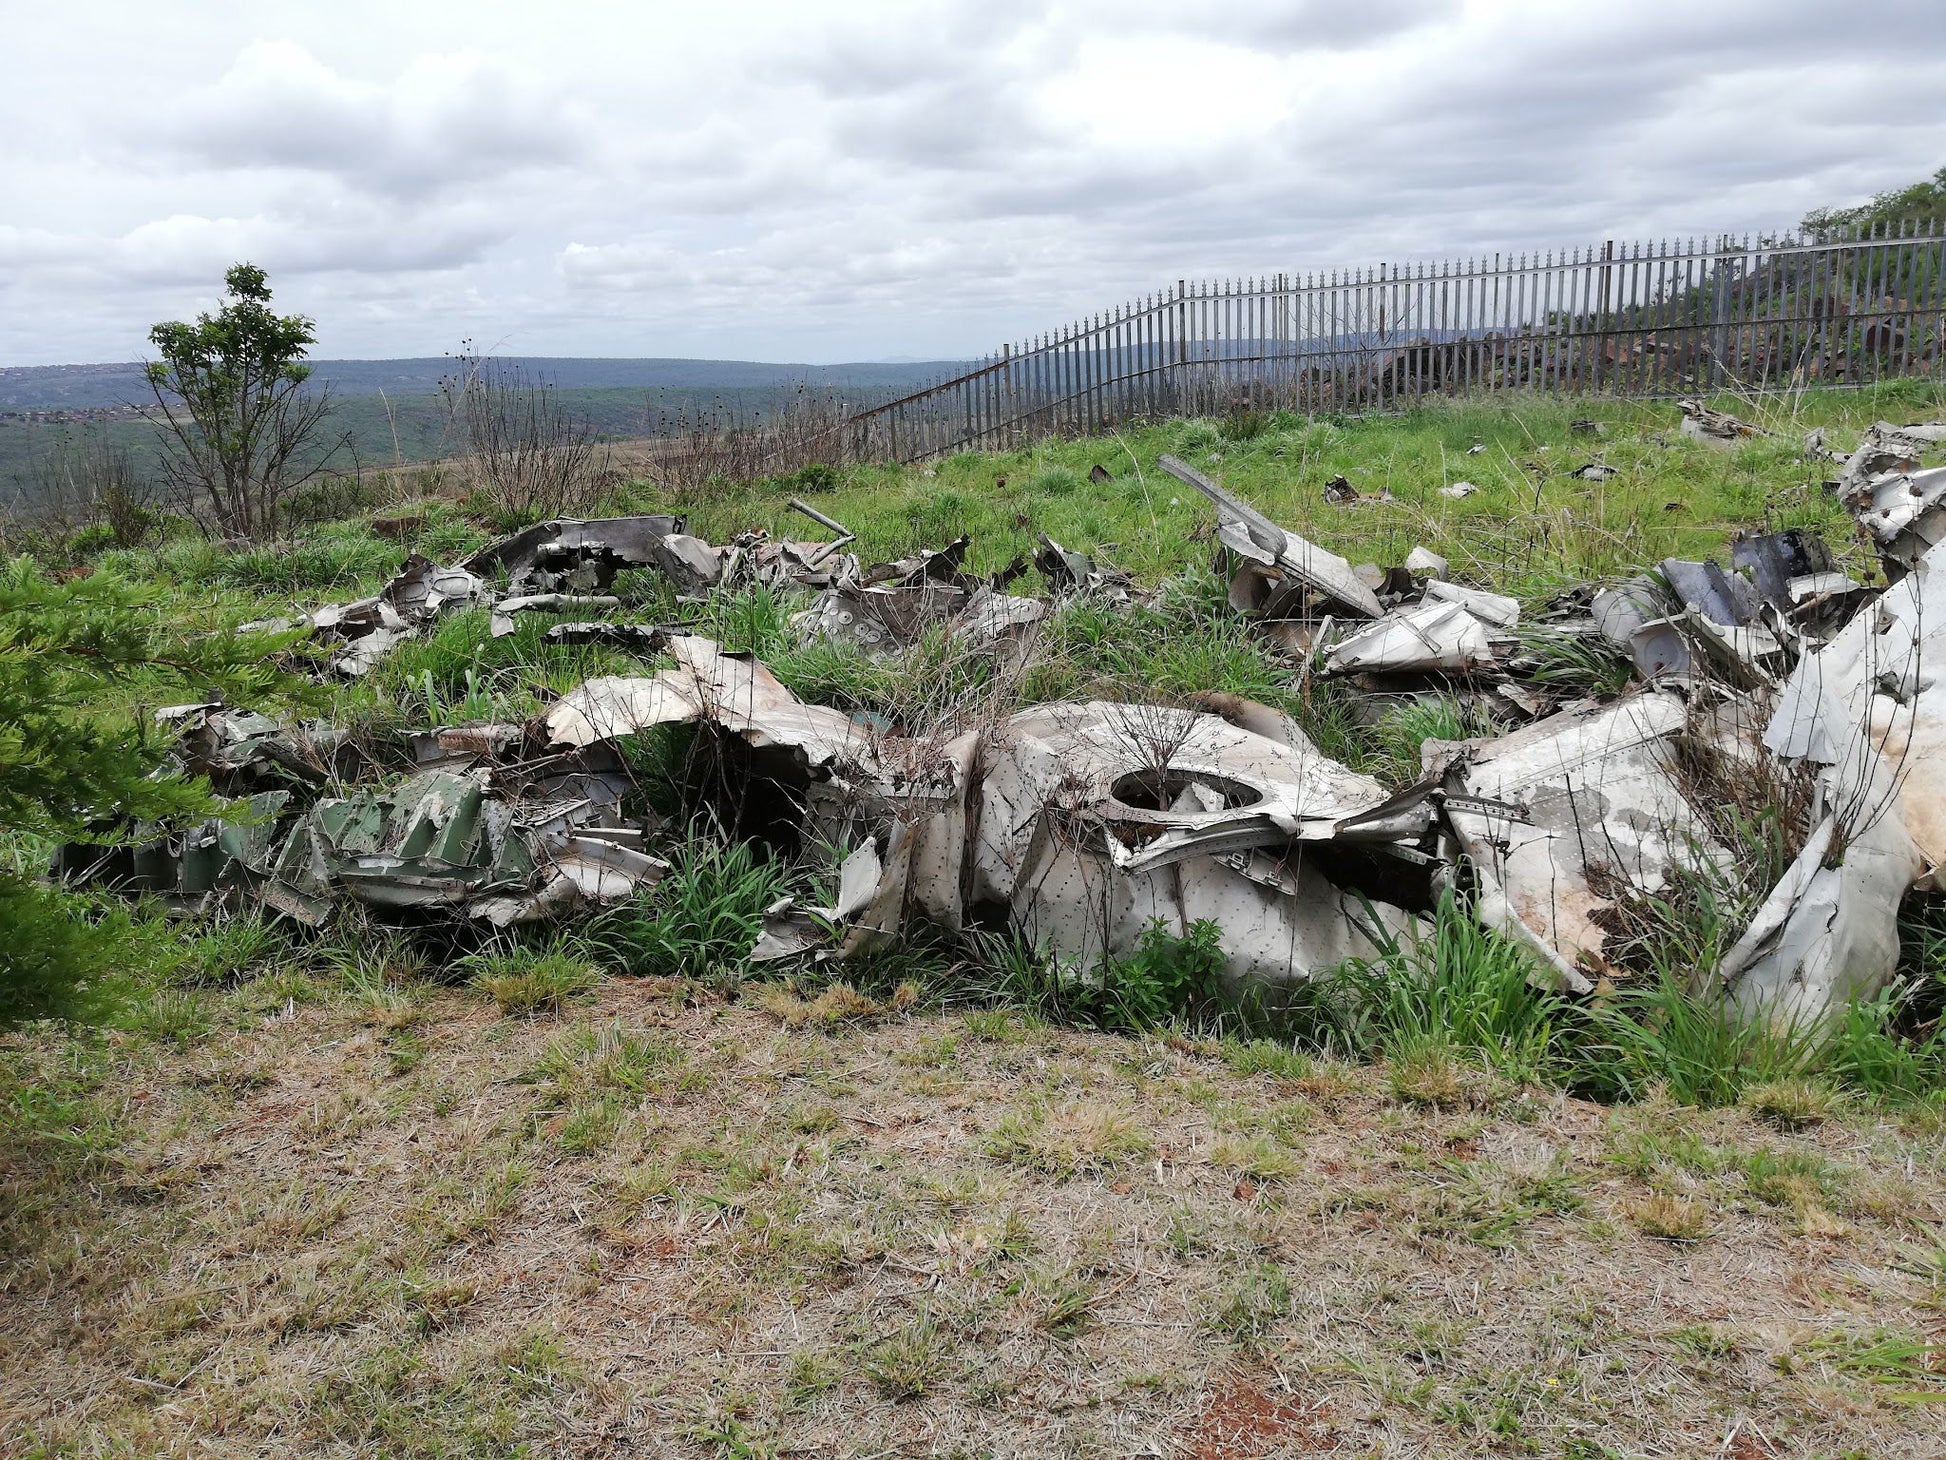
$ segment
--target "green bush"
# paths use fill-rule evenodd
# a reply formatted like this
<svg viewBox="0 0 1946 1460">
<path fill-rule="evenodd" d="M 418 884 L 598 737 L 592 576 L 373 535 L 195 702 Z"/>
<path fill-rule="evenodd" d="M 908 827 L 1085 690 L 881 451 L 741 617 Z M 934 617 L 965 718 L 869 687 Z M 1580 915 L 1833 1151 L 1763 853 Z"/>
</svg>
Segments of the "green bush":
<svg viewBox="0 0 1946 1460">
<path fill-rule="evenodd" d="M 181 700 L 215 693 L 255 700 L 285 682 L 266 662 L 284 640 L 223 634 L 182 636 L 156 614 L 151 601 L 109 573 L 60 584 L 49 581 L 32 560 L 22 558 L 0 569 L 0 825 L 23 839 L 50 842 L 91 835 L 102 808 L 116 808 L 128 822 L 201 820 L 218 810 L 205 785 L 162 771 L 167 739 L 135 705 L 162 694 Z M 86 1014 L 99 1000 L 102 976 L 116 950 L 115 919 L 96 922 L 57 892 L 36 886 L 16 870 L 0 875 L 0 1020 Z"/>
<path fill-rule="evenodd" d="M 836 468 L 827 464 L 813 462 L 800 468 L 787 478 L 788 485 L 801 492 L 816 493 L 834 490 L 842 483 L 842 475 Z"/>
<path fill-rule="evenodd" d="M 50 1018 L 80 1019 L 98 1016 L 110 1003 L 104 978 L 116 964 L 121 918 L 94 920 L 85 901 L 11 874 L 0 873 L 0 1027 L 31 1020 Z"/>
</svg>

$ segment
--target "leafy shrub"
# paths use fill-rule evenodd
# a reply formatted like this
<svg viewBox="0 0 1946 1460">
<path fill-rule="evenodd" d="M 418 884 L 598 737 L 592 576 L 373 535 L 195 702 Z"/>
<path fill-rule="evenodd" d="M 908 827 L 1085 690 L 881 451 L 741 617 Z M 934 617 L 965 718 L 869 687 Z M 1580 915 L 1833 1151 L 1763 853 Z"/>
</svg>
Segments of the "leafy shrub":
<svg viewBox="0 0 1946 1460">
<path fill-rule="evenodd" d="M 68 539 L 67 552 L 76 559 L 84 559 L 119 546 L 115 529 L 109 523 L 94 523 L 79 529 Z"/>
<path fill-rule="evenodd" d="M 108 1003 L 99 975 L 115 964 L 118 921 L 99 925 L 89 918 L 84 901 L 7 873 L 0 878 L 0 987 L 0 1027 L 34 1019 L 96 1017 Z"/>
<path fill-rule="evenodd" d="M 387 502 L 389 494 L 380 490 L 376 480 L 357 475 L 329 475 L 291 494 L 284 503 L 280 514 L 286 528 L 294 528 L 341 520 L 370 512 Z"/>
<path fill-rule="evenodd" d="M 154 612 L 150 601 L 107 573 L 65 583 L 50 583 L 32 559 L 0 566 L 0 826 L 22 839 L 49 842 L 92 834 L 93 808 L 116 807 L 132 821 L 193 822 L 218 809 L 203 784 L 163 771 L 165 740 L 148 717 L 132 717 L 116 707 L 128 705 L 130 683 L 186 698 L 215 691 L 251 701 L 286 683 L 264 660 L 280 640 L 225 635 L 181 637 Z M 0 870 L 0 1020 L 83 1014 L 100 1003 L 101 974 L 112 965 L 121 919 L 92 921 L 81 905 L 35 885 L 18 871 Z"/>
<path fill-rule="evenodd" d="M 787 485 L 807 494 L 835 490 L 842 482 L 842 476 L 835 467 L 823 463 L 813 462 L 800 468 L 786 479 Z"/>
</svg>

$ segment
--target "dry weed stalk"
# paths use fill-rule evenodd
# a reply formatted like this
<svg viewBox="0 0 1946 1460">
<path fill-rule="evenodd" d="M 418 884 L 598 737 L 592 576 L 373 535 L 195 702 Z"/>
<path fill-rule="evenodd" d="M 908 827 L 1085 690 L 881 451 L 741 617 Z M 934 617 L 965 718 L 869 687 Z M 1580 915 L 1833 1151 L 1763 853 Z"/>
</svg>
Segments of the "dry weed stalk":
<svg viewBox="0 0 1946 1460">
<path fill-rule="evenodd" d="M 463 425 L 466 448 L 477 482 L 498 512 L 533 521 L 591 508 L 609 467 L 607 448 L 597 441 L 589 421 L 562 408 L 551 382 L 530 375 L 518 365 L 475 355 L 463 347 L 455 374 L 440 383 L 450 413 Z"/>
<path fill-rule="evenodd" d="M 794 395 L 766 419 L 760 414 L 744 420 L 735 410 L 719 404 L 691 413 L 687 408 L 670 417 L 652 418 L 647 425 L 654 443 L 652 470 L 663 486 L 691 491 L 711 482 L 743 482 L 796 472 L 808 466 L 840 462 L 848 455 L 845 426 L 851 412 L 845 401 L 801 386 Z"/>
</svg>

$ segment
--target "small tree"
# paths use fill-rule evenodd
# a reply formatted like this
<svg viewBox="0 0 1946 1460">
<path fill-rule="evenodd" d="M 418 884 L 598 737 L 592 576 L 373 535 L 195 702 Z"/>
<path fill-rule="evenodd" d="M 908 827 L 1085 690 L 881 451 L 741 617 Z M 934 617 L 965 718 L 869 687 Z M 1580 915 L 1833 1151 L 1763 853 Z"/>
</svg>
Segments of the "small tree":
<svg viewBox="0 0 1946 1460">
<path fill-rule="evenodd" d="M 216 315 L 200 314 L 193 324 L 172 320 L 154 325 L 149 338 L 162 357 L 146 368 L 166 438 L 162 474 L 191 510 L 222 534 L 261 541 L 277 535 L 284 499 L 320 472 L 350 443 L 348 434 L 328 442 L 324 428 L 330 409 L 329 391 L 304 391 L 311 368 L 301 362 L 315 338 L 313 320 L 301 315 L 280 316 L 270 309 L 271 293 L 264 270 L 245 262 L 226 273 L 228 300 Z"/>
<path fill-rule="evenodd" d="M 0 825 L 10 833 L 0 865 L 0 1023 L 85 1012 L 89 981 L 100 972 L 113 940 L 81 914 L 79 900 L 39 884 L 31 874 L 36 855 L 111 815 L 135 821 L 175 821 L 205 817 L 221 809 L 204 784 L 161 770 L 169 743 L 148 712 L 159 702 L 217 693 L 255 697 L 288 682 L 268 661 L 281 639 L 223 633 L 187 639 L 175 632 L 137 591 L 106 573 L 66 583 L 50 581 L 31 558 L 0 565 Z"/>
</svg>

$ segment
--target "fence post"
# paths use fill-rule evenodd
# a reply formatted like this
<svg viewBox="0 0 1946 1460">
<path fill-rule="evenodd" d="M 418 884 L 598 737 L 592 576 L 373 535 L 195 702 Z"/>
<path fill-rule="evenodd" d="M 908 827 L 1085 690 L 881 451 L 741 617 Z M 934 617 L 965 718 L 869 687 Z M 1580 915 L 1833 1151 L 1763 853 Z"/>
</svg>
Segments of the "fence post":
<svg viewBox="0 0 1946 1460">
<path fill-rule="evenodd" d="M 1719 234 L 1717 252 L 1712 278 L 1711 384 L 1714 389 L 1722 390 L 1728 378 L 1728 370 L 1725 362 L 1729 297 L 1728 281 L 1729 275 L 1728 236 Z"/>
</svg>

